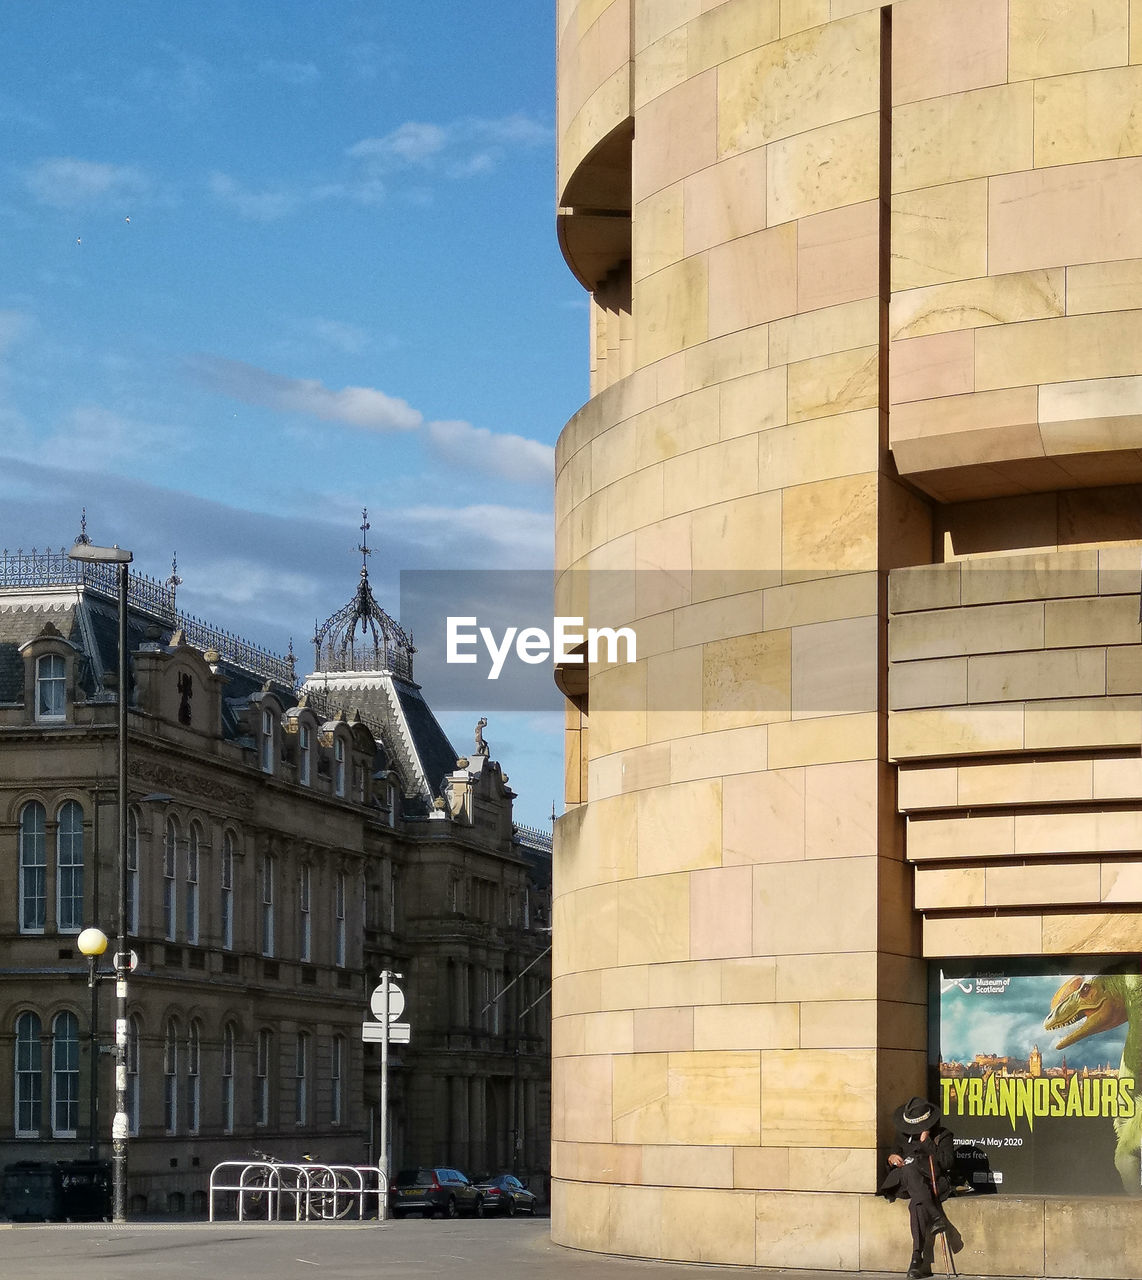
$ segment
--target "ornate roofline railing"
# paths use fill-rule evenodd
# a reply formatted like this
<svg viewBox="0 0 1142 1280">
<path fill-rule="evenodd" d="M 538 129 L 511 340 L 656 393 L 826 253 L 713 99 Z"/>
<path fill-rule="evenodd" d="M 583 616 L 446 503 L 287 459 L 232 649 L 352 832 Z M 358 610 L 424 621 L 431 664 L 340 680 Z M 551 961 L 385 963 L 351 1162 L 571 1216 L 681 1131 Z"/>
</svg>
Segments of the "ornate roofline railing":
<svg viewBox="0 0 1142 1280">
<path fill-rule="evenodd" d="M 413 682 L 413 660 L 409 651 L 395 643 L 357 644 L 347 643 L 337 648 L 330 644 L 316 647 L 316 670 L 331 673 L 352 673 L 364 670 L 387 669 L 397 676 L 409 682 Z"/>
<path fill-rule="evenodd" d="M 175 616 L 176 625 L 182 629 L 186 642 L 203 651 L 214 649 L 224 661 L 292 689 L 297 687 L 294 654 L 282 656 L 253 644 L 232 633 L 217 628 L 199 618 L 179 612 Z"/>
<path fill-rule="evenodd" d="M 116 565 L 75 561 L 70 559 L 66 547 L 57 552 L 47 548 L 42 551 L 32 548 L 31 552 L 3 550 L 0 554 L 0 587 L 84 586 L 117 600 L 118 585 Z M 146 576 L 128 571 L 128 605 L 170 623 L 176 619 L 175 592 L 171 587 Z"/>
<path fill-rule="evenodd" d="M 552 833 L 516 822 L 513 826 L 513 837 L 520 843 L 530 847 L 550 853 L 553 848 L 553 838 Z"/>
<path fill-rule="evenodd" d="M 177 609 L 175 587 L 138 573 L 128 572 L 127 607 L 151 617 L 174 629 L 181 629 L 187 642 L 203 651 L 215 650 L 223 661 L 250 673 L 294 689 L 297 684 L 294 655 L 281 656 Z M 66 548 L 57 551 L 33 549 L 29 552 L 3 550 L 0 554 L 0 588 L 60 586 L 81 586 L 113 601 L 118 599 L 117 569 L 114 565 L 72 561 Z"/>
</svg>

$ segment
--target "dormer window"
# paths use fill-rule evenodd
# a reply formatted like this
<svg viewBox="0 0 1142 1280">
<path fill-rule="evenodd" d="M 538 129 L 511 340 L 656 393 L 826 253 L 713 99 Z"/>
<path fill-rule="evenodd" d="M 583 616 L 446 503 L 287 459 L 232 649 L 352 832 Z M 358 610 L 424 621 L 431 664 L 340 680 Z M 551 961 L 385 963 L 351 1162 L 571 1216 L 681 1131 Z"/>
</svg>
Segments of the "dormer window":
<svg viewBox="0 0 1142 1280">
<path fill-rule="evenodd" d="M 346 785 L 345 776 L 346 767 L 345 756 L 345 744 L 343 738 L 337 737 L 334 741 L 334 757 L 333 780 L 334 795 L 344 798 Z"/>
<path fill-rule="evenodd" d="M 261 767 L 263 772 L 270 774 L 274 773 L 274 720 L 273 713 L 267 709 L 263 709 L 261 724 Z"/>
<path fill-rule="evenodd" d="M 311 782 L 311 764 L 312 760 L 311 739 L 311 732 L 309 726 L 301 724 L 298 729 L 298 781 L 300 785 L 309 786 Z"/>
<path fill-rule="evenodd" d="M 36 721 L 63 721 L 66 717 L 66 664 L 64 658 L 57 654 L 44 654 L 36 660 L 35 676 L 36 692 Z"/>
</svg>

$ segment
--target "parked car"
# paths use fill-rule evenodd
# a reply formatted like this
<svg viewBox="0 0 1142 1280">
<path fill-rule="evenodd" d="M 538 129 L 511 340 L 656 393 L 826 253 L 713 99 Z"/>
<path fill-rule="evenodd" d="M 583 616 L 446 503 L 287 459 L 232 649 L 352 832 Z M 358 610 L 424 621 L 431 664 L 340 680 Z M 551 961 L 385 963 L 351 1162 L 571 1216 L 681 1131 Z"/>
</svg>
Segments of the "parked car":
<svg viewBox="0 0 1142 1280">
<path fill-rule="evenodd" d="M 426 1218 L 437 1214 L 448 1219 L 466 1213 L 480 1218 L 484 1211 L 484 1196 L 463 1173 L 455 1169 L 443 1167 L 405 1169 L 397 1173 L 389 1188 L 389 1209 L 391 1218 L 399 1218 L 415 1212 Z"/>
<path fill-rule="evenodd" d="M 484 1213 L 497 1212 L 512 1216 L 518 1212 L 527 1212 L 534 1215 L 538 1198 L 513 1175 L 505 1173 L 493 1178 L 483 1180 L 476 1184 L 477 1190 L 483 1195 Z"/>
</svg>

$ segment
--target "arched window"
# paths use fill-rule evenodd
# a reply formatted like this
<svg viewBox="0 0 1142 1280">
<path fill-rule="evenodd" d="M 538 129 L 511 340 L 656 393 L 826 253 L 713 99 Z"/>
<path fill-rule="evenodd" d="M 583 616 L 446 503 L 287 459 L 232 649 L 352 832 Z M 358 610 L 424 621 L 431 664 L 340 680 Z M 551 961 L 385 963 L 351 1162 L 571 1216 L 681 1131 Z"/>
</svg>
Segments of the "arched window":
<svg viewBox="0 0 1142 1280">
<path fill-rule="evenodd" d="M 305 1032 L 298 1032 L 296 1042 L 295 1073 L 295 1123 L 300 1126 L 308 1125 L 308 1104 L 310 1049 L 310 1035 Z"/>
<path fill-rule="evenodd" d="M 129 1133 L 132 1137 L 139 1133 L 140 1113 L 139 1067 L 139 1052 L 141 1036 L 141 1025 L 137 1015 L 132 1015 L 128 1021 L 128 1035 L 126 1049 L 126 1062 L 127 1076 L 126 1099 Z"/>
<path fill-rule="evenodd" d="M 262 955 L 272 958 L 275 954 L 275 932 L 274 891 L 275 865 L 273 856 L 268 854 L 263 857 L 262 868 Z"/>
<path fill-rule="evenodd" d="M 52 1132 L 54 1137 L 74 1137 L 78 1126 L 79 1065 L 78 1019 L 72 1012 L 60 1012 L 53 1021 L 52 1060 Z"/>
<path fill-rule="evenodd" d="M 201 1026 L 196 1020 L 190 1023 L 187 1046 L 186 1084 L 187 1094 L 187 1131 L 192 1134 L 197 1134 L 200 1126 L 200 1076 Z"/>
<path fill-rule="evenodd" d="M 229 1022 L 224 1025 L 222 1043 L 221 1080 L 221 1118 L 223 1131 L 227 1133 L 233 1132 L 235 1115 L 235 1096 L 234 1091 L 236 1032 L 234 1024 Z"/>
<path fill-rule="evenodd" d="M 220 863 L 220 927 L 222 948 L 232 951 L 234 943 L 234 836 L 228 831 L 223 834 Z"/>
<path fill-rule="evenodd" d="M 303 962 L 309 962 L 311 958 L 312 934 L 311 905 L 311 867 L 304 863 L 299 869 L 298 882 L 298 897 L 299 927 L 298 951 L 299 959 Z"/>
<path fill-rule="evenodd" d="M 126 861 L 127 879 L 127 929 L 129 934 L 137 936 L 139 925 L 140 884 L 139 879 L 139 821 L 137 811 L 131 808 L 128 812 L 127 827 Z"/>
<path fill-rule="evenodd" d="M 38 1137 L 41 1123 L 42 1103 L 42 1069 L 41 1020 L 35 1013 L 25 1012 L 17 1018 L 15 1026 L 15 1137 Z"/>
<path fill-rule="evenodd" d="M 330 1123 L 338 1126 L 342 1121 L 342 1076 L 345 1040 L 343 1036 L 337 1035 L 332 1037 L 330 1066 L 331 1104 Z"/>
<path fill-rule="evenodd" d="M 177 820 L 172 817 L 167 819 L 165 826 L 163 856 L 163 909 L 164 937 L 169 941 L 174 941 L 176 937 L 177 919 L 177 849 L 179 832 Z"/>
<path fill-rule="evenodd" d="M 270 1099 L 270 1076 L 272 1052 L 272 1034 L 267 1028 L 258 1031 L 257 1046 L 255 1092 L 255 1123 L 260 1126 L 269 1124 Z"/>
<path fill-rule="evenodd" d="M 37 658 L 35 671 L 36 693 L 36 721 L 63 721 L 66 717 L 66 665 L 63 657 L 55 654 L 48 654 Z"/>
<path fill-rule="evenodd" d="M 334 794 L 339 797 L 345 797 L 345 746 L 343 738 L 338 737 L 334 738 L 334 761 L 333 780 Z"/>
<path fill-rule="evenodd" d="M 167 1134 L 172 1134 L 177 1131 L 178 1121 L 178 1045 L 179 1031 L 177 1019 L 171 1017 L 166 1022 L 164 1041 L 164 1123 Z"/>
<path fill-rule="evenodd" d="M 57 929 L 62 932 L 77 932 L 83 927 L 84 893 L 83 811 L 76 801 L 67 801 L 60 808 L 57 819 L 57 871 L 56 882 L 57 904 Z"/>
<path fill-rule="evenodd" d="M 190 828 L 186 852 L 186 889 L 185 912 L 186 941 L 191 944 L 197 944 L 199 932 L 199 868 L 201 841 L 201 829 L 198 823 L 193 823 Z"/>
<path fill-rule="evenodd" d="M 334 912 L 334 964 L 342 968 L 346 962 L 346 890 L 347 878 L 345 872 L 338 872 L 335 881 Z"/>
<path fill-rule="evenodd" d="M 24 933 L 43 933 L 46 922 L 46 810 L 37 800 L 23 805 L 19 821 L 20 868 L 19 894 L 20 902 L 20 930 Z"/>
<path fill-rule="evenodd" d="M 311 731 L 309 725 L 301 724 L 298 730 L 299 749 L 298 764 L 298 780 L 301 786 L 309 786 L 311 782 L 312 753 L 311 748 Z"/>
</svg>

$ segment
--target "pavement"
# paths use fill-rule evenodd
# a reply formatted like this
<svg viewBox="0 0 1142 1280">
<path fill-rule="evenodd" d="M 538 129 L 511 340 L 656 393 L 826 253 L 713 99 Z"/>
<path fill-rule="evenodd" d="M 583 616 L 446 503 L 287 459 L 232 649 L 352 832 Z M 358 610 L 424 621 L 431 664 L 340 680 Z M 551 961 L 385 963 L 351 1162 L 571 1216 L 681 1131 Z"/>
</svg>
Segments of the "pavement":
<svg viewBox="0 0 1142 1280">
<path fill-rule="evenodd" d="M 152 1224 L 14 1225 L 0 1229 L 0 1277 L 27 1280 L 265 1280 L 415 1280 L 445 1276 L 459 1280 L 741 1280 L 746 1272 L 790 1280 L 832 1280 L 855 1273 L 828 1273 L 654 1262 L 570 1250 L 551 1244 L 547 1219 L 509 1219 L 437 1221 L 412 1219 L 382 1223 L 239 1224 L 235 1223 Z M 861 1280 L 876 1280 L 870 1273 L 861 1273 Z"/>
</svg>

